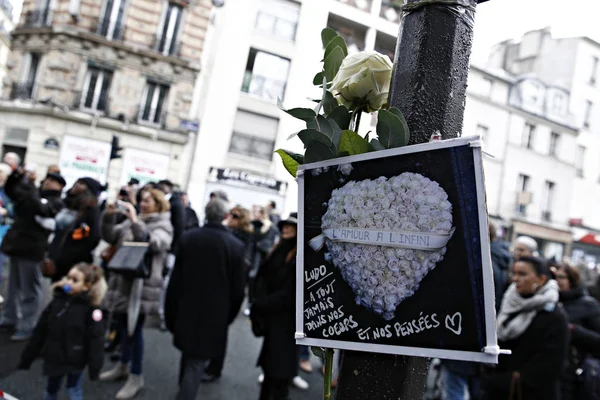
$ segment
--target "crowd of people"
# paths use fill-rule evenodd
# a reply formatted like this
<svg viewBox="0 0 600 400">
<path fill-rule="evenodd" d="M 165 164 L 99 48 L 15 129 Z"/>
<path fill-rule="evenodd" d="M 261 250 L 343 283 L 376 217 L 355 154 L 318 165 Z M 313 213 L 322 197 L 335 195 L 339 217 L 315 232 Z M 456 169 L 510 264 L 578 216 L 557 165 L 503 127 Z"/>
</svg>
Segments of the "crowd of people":
<svg viewBox="0 0 600 400">
<path fill-rule="evenodd" d="M 260 399 L 285 399 L 291 384 L 307 390 L 309 384 L 298 376 L 298 370 L 313 368 L 299 359 L 308 350 L 296 348 L 294 339 L 296 232 L 297 221 L 295 214 L 282 221 L 273 202 L 250 210 L 230 203 L 226 193 L 219 191 L 211 193 L 202 226 L 186 195 L 167 180 L 141 185 L 135 178 L 119 190 L 114 201 L 106 200 L 106 187 L 91 177 L 80 178 L 69 188 L 58 167 L 52 165 L 38 186 L 36 174 L 21 164 L 17 154 L 8 153 L 0 165 L 1 269 L 6 256 L 10 261 L 9 281 L 0 319 L 0 330 L 11 332 L 11 341 L 28 341 L 18 367 L 27 370 L 36 358 L 43 358 L 43 372 L 47 377 L 44 399 L 57 399 L 64 380 L 69 399 L 82 399 L 82 373 L 87 366 L 90 379 L 104 381 L 125 380 L 124 386 L 114 395 L 118 399 L 133 399 L 144 386 L 144 325 L 152 317 L 158 317 L 161 329 L 172 333 L 174 346 L 182 352 L 178 399 L 194 399 L 201 382 L 214 382 L 220 378 L 225 359 L 229 326 L 237 316 L 246 297 L 245 314 L 251 318 L 254 333 L 265 339 L 257 364 L 265 371 L 258 378 L 262 385 Z M 52 300 L 42 311 L 44 278 L 52 280 Z M 112 353 L 113 366 L 102 371 L 106 353 Z"/>
<path fill-rule="evenodd" d="M 92 177 L 79 178 L 69 189 L 57 166 L 51 166 L 39 186 L 34 172 L 21 165 L 17 155 L 8 153 L 0 166 L 0 280 L 5 258 L 10 260 L 8 289 L 0 319 L 0 330 L 11 332 L 13 341 L 28 341 L 18 367 L 27 370 L 36 358 L 42 358 L 47 382 L 44 399 L 56 399 L 64 380 L 69 399 L 82 399 L 82 373 L 87 366 L 90 379 L 104 381 L 125 380 L 115 399 L 133 399 L 144 386 L 144 326 L 152 316 L 157 318 L 161 329 L 171 332 L 174 346 L 181 352 L 178 400 L 194 400 L 200 384 L 219 380 L 224 365 L 229 327 L 240 311 L 250 318 L 252 332 L 263 341 L 257 363 L 262 369 L 260 400 L 288 400 L 290 385 L 305 389 L 309 386 L 299 375 L 299 370 L 312 371 L 308 348 L 295 345 L 297 214 L 281 219 L 274 203 L 249 209 L 231 204 L 226 193 L 216 190 L 205 205 L 202 225 L 187 198 L 168 180 L 141 185 L 135 178 L 119 190 L 115 201 L 105 200 L 106 187 Z M 600 385 L 600 285 L 587 287 L 578 268 L 559 260 L 544 260 L 538 253 L 538 243 L 531 237 L 518 237 L 512 246 L 496 238 L 492 227 L 490 233 L 497 316 L 497 332 L 500 348 L 510 350 L 512 355 L 500 355 L 498 366 L 443 360 L 435 365 L 427 398 L 469 399 L 587 399 Z M 52 280 L 52 301 L 42 310 L 42 289 L 44 277 Z M 113 367 L 103 369 L 106 353 L 112 353 Z"/>
</svg>

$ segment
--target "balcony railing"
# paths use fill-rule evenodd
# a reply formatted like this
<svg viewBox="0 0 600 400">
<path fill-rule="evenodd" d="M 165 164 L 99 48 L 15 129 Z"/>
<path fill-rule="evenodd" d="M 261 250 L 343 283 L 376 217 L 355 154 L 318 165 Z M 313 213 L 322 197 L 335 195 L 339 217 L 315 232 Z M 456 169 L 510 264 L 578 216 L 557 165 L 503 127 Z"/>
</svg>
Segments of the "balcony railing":
<svg viewBox="0 0 600 400">
<path fill-rule="evenodd" d="M 250 71 L 246 71 L 244 77 L 243 85 L 241 90 L 246 93 L 256 96 L 269 101 L 275 101 L 279 98 L 283 99 L 286 83 L 278 80 L 254 74 Z"/>
<path fill-rule="evenodd" d="M 122 22 L 115 22 L 108 18 L 99 18 L 93 29 L 94 32 L 107 38 L 113 40 L 117 40 L 121 41 L 124 39 L 125 27 Z"/>
<path fill-rule="evenodd" d="M 181 44 L 176 36 L 171 39 L 170 46 L 168 50 L 165 54 L 165 48 L 168 43 L 168 37 L 165 35 L 155 35 L 152 44 L 151 48 L 160 53 L 170 56 L 180 56 Z"/>
<path fill-rule="evenodd" d="M 349 5 L 358 9 L 365 12 L 370 13 L 371 11 L 371 7 L 373 3 L 373 0 L 336 0 L 339 2 Z"/>
<path fill-rule="evenodd" d="M 24 26 L 49 26 L 51 21 L 50 22 L 51 9 L 47 8 L 39 9 L 27 11 L 25 15 L 25 19 Z"/>
<path fill-rule="evenodd" d="M 94 109 L 93 104 L 90 104 L 93 100 L 90 101 L 90 103 L 86 104 L 87 99 L 82 99 L 83 93 L 80 91 L 75 91 L 74 96 L 73 107 L 76 108 L 85 110 L 90 111 L 96 111 L 108 114 L 110 103 L 109 97 L 107 93 L 100 96 L 97 103 L 97 105 Z"/>
<path fill-rule="evenodd" d="M 400 23 L 402 14 L 401 7 L 401 2 L 396 1 L 396 2 L 392 1 L 384 0 L 381 7 L 380 13 L 380 17 L 390 22 L 395 23 Z"/>
<path fill-rule="evenodd" d="M 34 83 L 32 82 L 27 82 L 25 83 L 13 83 L 11 90 L 11 97 L 10 95 L 11 100 L 20 99 L 31 99 L 33 95 Z"/>
</svg>

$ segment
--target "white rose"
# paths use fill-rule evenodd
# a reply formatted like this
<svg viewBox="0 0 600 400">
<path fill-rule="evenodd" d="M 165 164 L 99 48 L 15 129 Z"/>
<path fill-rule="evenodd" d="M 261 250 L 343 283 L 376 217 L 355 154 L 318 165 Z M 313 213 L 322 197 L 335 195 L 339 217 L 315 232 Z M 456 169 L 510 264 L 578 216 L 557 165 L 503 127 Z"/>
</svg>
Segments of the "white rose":
<svg viewBox="0 0 600 400">
<path fill-rule="evenodd" d="M 352 110 L 363 108 L 368 112 L 376 111 L 385 105 L 387 101 L 392 71 L 392 63 L 388 56 L 375 52 L 369 52 L 365 51 L 356 54 L 347 56 L 343 61 L 339 70 L 332 82 L 331 92 L 337 99 L 339 103 Z"/>
</svg>

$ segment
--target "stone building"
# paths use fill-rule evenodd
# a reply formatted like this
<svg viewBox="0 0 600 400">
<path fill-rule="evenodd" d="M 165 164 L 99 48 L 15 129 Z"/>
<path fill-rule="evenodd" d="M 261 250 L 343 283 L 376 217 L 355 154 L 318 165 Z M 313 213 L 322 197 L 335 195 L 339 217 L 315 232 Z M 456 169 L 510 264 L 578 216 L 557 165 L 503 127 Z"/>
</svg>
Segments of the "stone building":
<svg viewBox="0 0 600 400">
<path fill-rule="evenodd" d="M 210 0 L 25 0 L 19 23 L 12 35 L 12 51 L 7 64 L 8 73 L 4 81 L 6 89 L 0 101 L 0 140 L 4 152 L 15 151 L 43 177 L 48 165 L 58 164 L 69 183 L 84 175 L 93 176 L 114 188 L 134 177 L 142 181 L 168 178 L 177 183 L 186 183 L 196 129 L 194 95 L 195 82 L 200 71 L 200 60 L 212 5 Z M 110 161 L 112 139 L 116 137 L 122 150 L 122 158 Z"/>
<path fill-rule="evenodd" d="M 0 95 L 2 94 L 3 88 L 3 81 L 7 72 L 6 65 L 10 51 L 10 33 L 14 26 L 13 17 L 14 19 L 14 11 L 13 6 L 10 0 L 0 0 Z"/>
</svg>

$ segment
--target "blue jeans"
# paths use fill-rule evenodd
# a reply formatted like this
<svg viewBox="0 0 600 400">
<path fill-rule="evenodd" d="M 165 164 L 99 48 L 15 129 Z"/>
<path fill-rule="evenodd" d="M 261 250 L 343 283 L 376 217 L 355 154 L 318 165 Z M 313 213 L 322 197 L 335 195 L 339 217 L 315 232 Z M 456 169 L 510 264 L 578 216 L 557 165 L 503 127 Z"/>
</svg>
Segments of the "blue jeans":
<svg viewBox="0 0 600 400">
<path fill-rule="evenodd" d="M 475 400 L 479 399 L 479 378 L 475 375 L 463 375 L 452 371 L 442 366 L 442 389 L 441 387 L 442 400 L 464 400 L 467 389 L 471 400 Z"/>
<path fill-rule="evenodd" d="M 82 371 L 76 371 L 78 372 L 73 372 L 66 375 L 67 379 L 66 388 L 69 400 L 82 400 L 83 396 L 82 389 Z M 48 377 L 46 389 L 44 396 L 44 400 L 57 400 L 64 375 L 59 376 Z"/>
<path fill-rule="evenodd" d="M 118 316 L 121 335 L 121 362 L 125 364 L 131 362 L 130 370 L 131 374 L 138 375 L 142 375 L 142 365 L 144 349 L 143 328 L 145 317 L 144 313 L 139 315 L 133 336 L 129 337 L 127 327 L 127 314 L 122 314 Z"/>
</svg>

